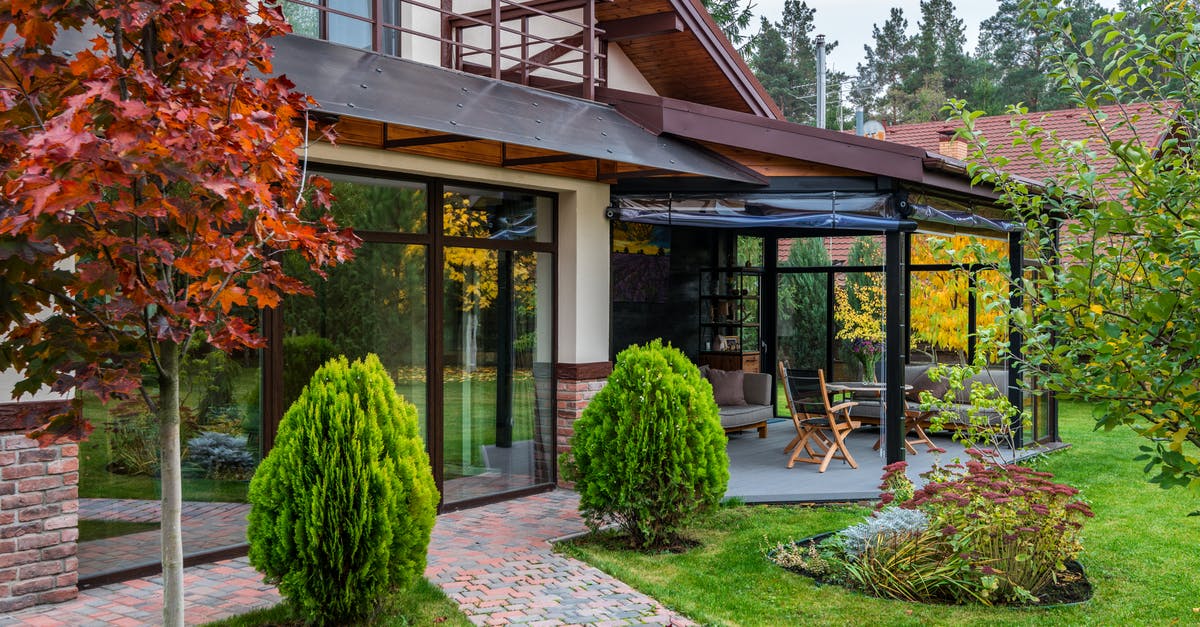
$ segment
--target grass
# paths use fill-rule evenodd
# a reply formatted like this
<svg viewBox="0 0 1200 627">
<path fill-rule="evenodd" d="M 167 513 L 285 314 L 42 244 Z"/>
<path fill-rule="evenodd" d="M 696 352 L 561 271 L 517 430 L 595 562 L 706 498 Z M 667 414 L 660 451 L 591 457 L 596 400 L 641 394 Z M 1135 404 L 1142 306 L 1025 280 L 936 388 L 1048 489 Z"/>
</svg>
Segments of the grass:
<svg viewBox="0 0 1200 627">
<path fill-rule="evenodd" d="M 410 590 L 392 595 L 382 605 L 379 615 L 366 625 L 385 627 L 440 625 L 450 627 L 464 627 L 472 625 L 454 603 L 449 599 L 434 585 L 422 578 Z M 210 627 L 252 627 L 268 625 L 302 625 L 292 615 L 289 607 L 284 603 L 271 608 L 252 612 L 209 624 Z"/>
<path fill-rule="evenodd" d="M 158 523 L 127 522 L 121 521 L 90 520 L 78 519 L 79 542 L 83 542 L 108 538 L 154 530 L 160 528 Z"/>
<path fill-rule="evenodd" d="M 1183 490 L 1164 491 L 1148 483 L 1135 457 L 1140 439 L 1129 431 L 1094 432 L 1088 406 L 1064 403 L 1061 408 L 1060 425 L 1063 439 L 1074 447 L 1038 462 L 1039 468 L 1055 473 L 1057 480 L 1079 487 L 1097 515 L 1085 526 L 1085 552 L 1080 558 L 1095 589 L 1095 598 L 1083 605 L 1042 609 L 988 608 L 980 606 L 931 606 L 872 598 L 834 586 L 817 587 L 811 580 L 779 569 L 762 557 L 766 545 L 845 527 L 868 511 L 859 507 L 732 507 L 723 509 L 688 532 L 703 545 L 685 554 L 642 554 L 614 548 L 599 538 L 562 545 L 561 550 L 591 563 L 701 623 L 731 625 L 826 624 L 955 625 L 1197 624 L 1200 620 L 1200 555 L 1193 549 L 1198 520 L 1185 516 L 1198 507 L 1193 497 Z"/>
</svg>

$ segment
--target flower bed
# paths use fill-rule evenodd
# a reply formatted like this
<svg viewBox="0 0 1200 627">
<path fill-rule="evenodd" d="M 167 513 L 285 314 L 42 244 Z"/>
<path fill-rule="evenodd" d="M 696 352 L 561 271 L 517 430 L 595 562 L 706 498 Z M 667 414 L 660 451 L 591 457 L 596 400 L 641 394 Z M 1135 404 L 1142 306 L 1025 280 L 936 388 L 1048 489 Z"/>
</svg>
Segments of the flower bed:
<svg viewBox="0 0 1200 627">
<path fill-rule="evenodd" d="M 1084 520 L 1093 514 L 1072 487 L 1051 482 L 1051 475 L 1020 466 L 985 462 L 979 453 L 972 451 L 972 460 L 936 469 L 927 475 L 928 484 L 916 490 L 904 474 L 904 462 L 886 466 L 880 507 L 861 523 L 827 536 L 776 545 L 767 556 L 778 565 L 828 583 L 838 583 L 876 596 L 916 602 L 1033 605 L 1082 601 L 1090 597 L 1090 586 L 1075 559 L 1081 550 L 1080 533 Z"/>
</svg>

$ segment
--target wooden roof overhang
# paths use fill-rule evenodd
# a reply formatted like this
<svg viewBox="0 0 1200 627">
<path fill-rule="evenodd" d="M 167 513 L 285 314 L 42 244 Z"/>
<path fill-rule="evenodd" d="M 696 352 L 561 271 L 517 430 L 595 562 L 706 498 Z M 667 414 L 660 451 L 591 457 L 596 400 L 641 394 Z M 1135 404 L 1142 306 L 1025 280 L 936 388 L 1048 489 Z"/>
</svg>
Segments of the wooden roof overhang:
<svg viewBox="0 0 1200 627">
<path fill-rule="evenodd" d="M 285 75 L 318 102 L 316 112 L 337 118 L 338 142 L 495 166 L 609 182 L 645 177 L 702 177 L 753 185 L 764 185 L 767 179 L 750 168 L 684 140 L 656 135 L 604 104 L 308 38 L 290 35 L 275 39 L 274 72 Z"/>
<path fill-rule="evenodd" d="M 713 106 L 769 118 L 782 119 L 783 114 L 747 65 L 703 7 L 702 0 L 616 0 L 596 5 L 597 27 L 603 39 L 618 42 L 625 54 L 659 95 L 690 100 Z"/>
</svg>

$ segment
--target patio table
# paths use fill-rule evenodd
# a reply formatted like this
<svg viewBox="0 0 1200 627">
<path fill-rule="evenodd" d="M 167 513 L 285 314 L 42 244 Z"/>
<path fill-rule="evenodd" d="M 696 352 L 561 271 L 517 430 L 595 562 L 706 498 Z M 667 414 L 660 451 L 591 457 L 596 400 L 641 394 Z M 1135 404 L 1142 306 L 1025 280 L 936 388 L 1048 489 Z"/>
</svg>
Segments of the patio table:
<svg viewBox="0 0 1200 627">
<path fill-rule="evenodd" d="M 916 454 L 917 450 L 913 447 L 913 443 L 924 443 L 931 451 L 937 447 L 930 439 L 920 424 L 921 413 L 905 408 L 905 447 L 911 454 Z M 880 382 L 852 381 L 832 381 L 827 384 L 827 389 L 831 392 L 838 392 L 869 395 L 873 394 L 877 397 L 881 397 L 883 391 L 887 389 L 887 384 Z M 876 451 L 881 447 L 882 434 L 873 447 Z M 912 440 L 906 437 L 909 432 L 915 432 L 918 436 Z M 902 389 L 907 392 L 913 389 L 913 385 L 905 384 Z M 879 416 L 882 424 L 883 416 Z"/>
</svg>

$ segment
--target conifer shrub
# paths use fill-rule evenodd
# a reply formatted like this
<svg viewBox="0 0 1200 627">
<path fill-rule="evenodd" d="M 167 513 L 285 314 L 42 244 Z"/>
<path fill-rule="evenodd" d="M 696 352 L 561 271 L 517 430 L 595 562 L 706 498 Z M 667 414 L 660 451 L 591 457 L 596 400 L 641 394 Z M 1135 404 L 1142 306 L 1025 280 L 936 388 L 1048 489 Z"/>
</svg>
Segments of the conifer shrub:
<svg viewBox="0 0 1200 627">
<path fill-rule="evenodd" d="M 349 364 L 345 357 L 336 357 L 318 369 L 281 421 L 273 449 L 263 461 L 250 484 L 251 509 L 248 532 L 251 563 L 273 583 L 307 621 L 317 624 L 344 624 L 370 615 L 382 594 L 407 586 L 423 574 L 438 498 L 429 461 L 419 434 L 415 407 L 396 394 L 394 384 L 375 355 Z"/>
<path fill-rule="evenodd" d="M 725 438 L 710 384 L 681 352 L 656 340 L 644 346 L 632 346 L 621 352 L 605 387 L 595 396 L 575 424 L 569 451 L 560 459 L 565 478 L 575 483 L 580 496 L 580 511 L 591 530 L 613 522 L 626 533 L 634 546 L 644 549 L 660 548 L 677 542 L 680 529 L 697 514 L 715 507 L 726 490 L 729 477 Z"/>
</svg>

